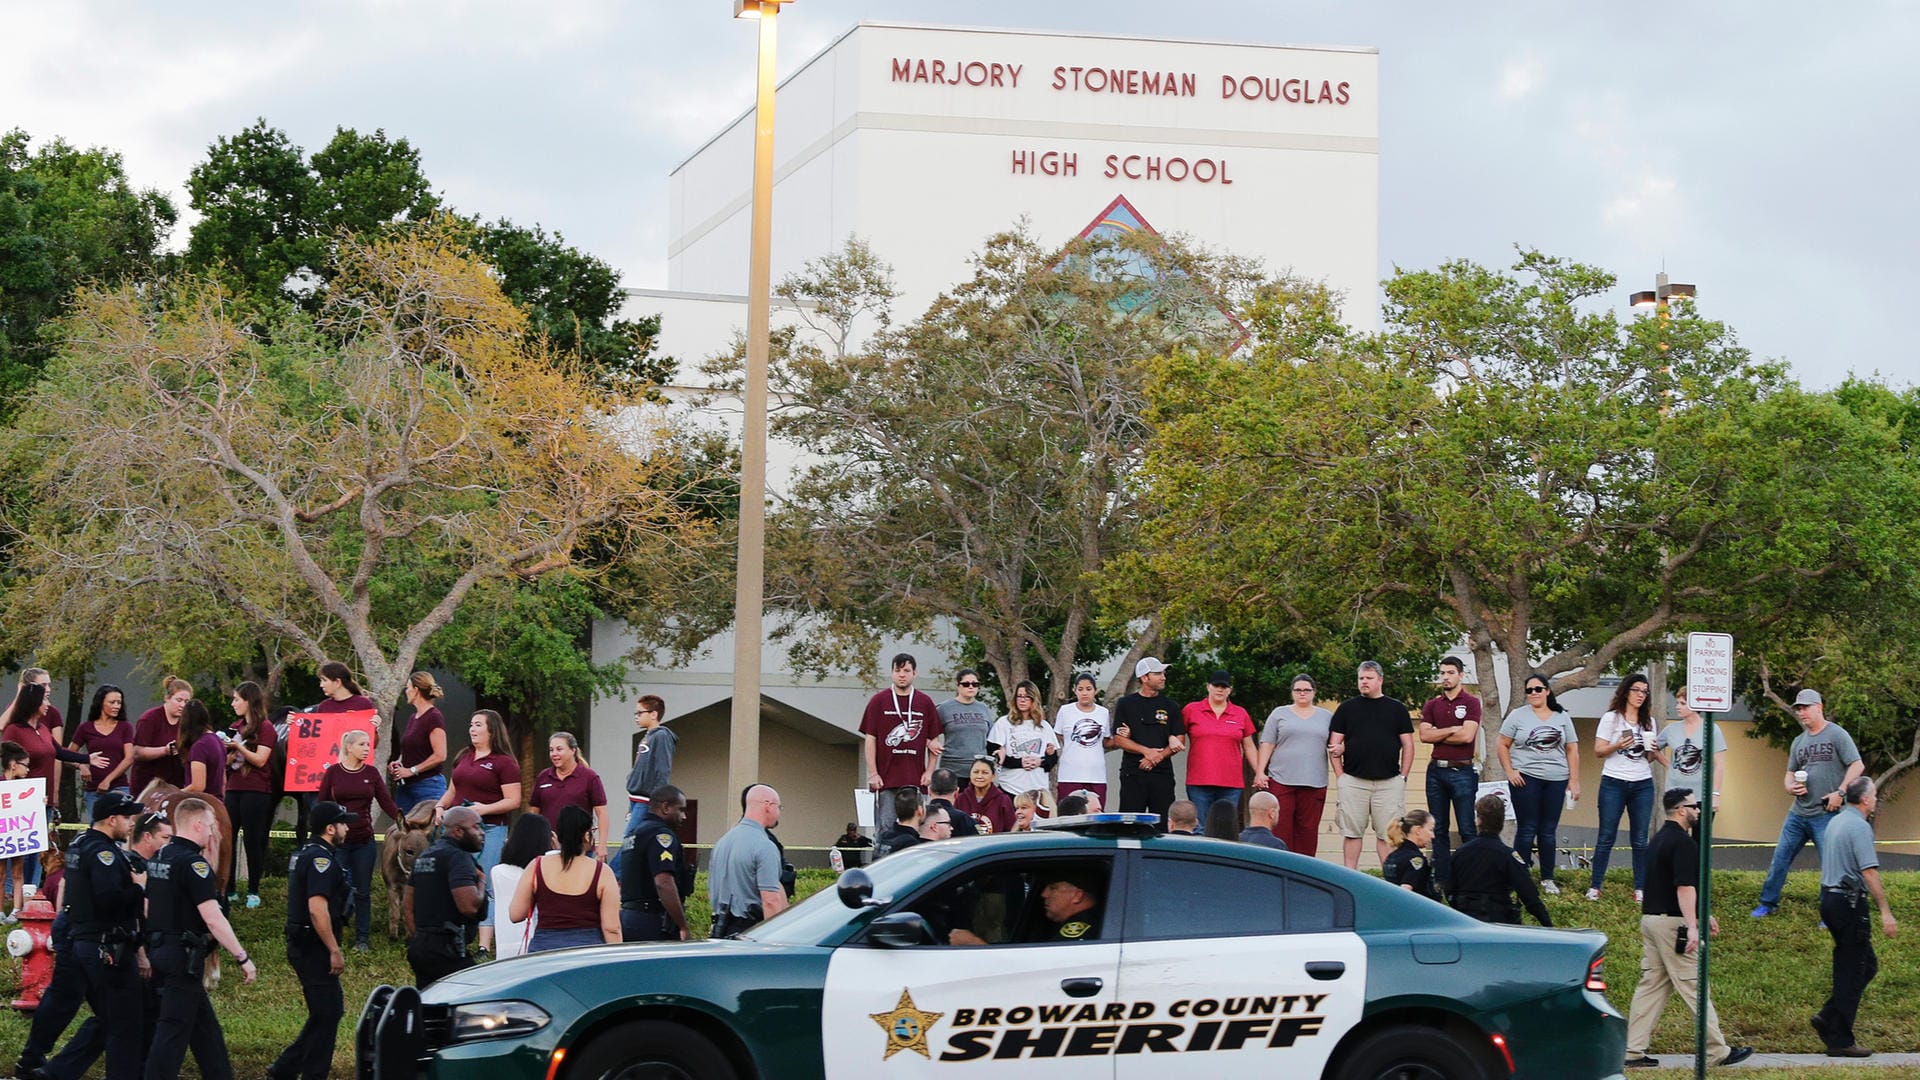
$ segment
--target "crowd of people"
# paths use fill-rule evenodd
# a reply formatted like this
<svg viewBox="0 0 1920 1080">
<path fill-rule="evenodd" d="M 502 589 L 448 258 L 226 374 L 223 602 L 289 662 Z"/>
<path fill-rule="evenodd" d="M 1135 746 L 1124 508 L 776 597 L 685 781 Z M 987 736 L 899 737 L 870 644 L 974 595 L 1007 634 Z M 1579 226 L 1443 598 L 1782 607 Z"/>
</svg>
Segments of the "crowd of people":
<svg viewBox="0 0 1920 1080">
<path fill-rule="evenodd" d="M 1579 738 L 1545 675 L 1531 674 L 1491 743 L 1509 794 L 1479 794 L 1480 700 L 1461 688 L 1465 664 L 1450 656 L 1439 665 L 1439 691 L 1416 711 L 1384 693 L 1380 665 L 1360 664 L 1355 694 L 1329 712 L 1304 673 L 1260 726 L 1232 699 L 1232 675 L 1214 671 L 1204 697 L 1177 708 L 1164 696 L 1167 666 L 1151 656 L 1135 665 L 1137 688 L 1107 709 L 1088 674 L 1050 720 L 1034 683 L 1016 683 L 1000 716 L 981 699 L 979 673 L 963 668 L 952 699 L 940 705 L 915 687 L 916 659 L 901 653 L 861 719 L 862 749 L 881 827 L 870 841 L 853 822 L 835 844 L 840 862 L 859 862 L 933 840 L 1031 830 L 1038 819 L 1113 810 L 1159 814 L 1163 827 L 1313 856 L 1330 787 L 1346 865 L 1354 868 L 1371 831 L 1387 882 L 1486 921 L 1553 923 L 1540 894 L 1554 894 L 1560 810 L 1580 796 Z M 567 731 L 548 739 L 549 764 L 526 786 L 501 715 L 482 708 L 469 717 L 467 747 L 449 758 L 440 687 L 423 671 L 406 684 L 412 711 L 385 774 L 369 763 L 369 735 L 350 730 L 321 777 L 306 842 L 290 864 L 286 954 L 309 1006 L 306 1024 L 270 1075 L 325 1076 L 343 1008 L 339 984 L 346 949 L 369 949 L 376 809 L 394 822 L 428 804 L 438 837 L 412 860 L 401 895 L 409 963 L 420 986 L 492 957 L 610 942 L 687 940 L 696 861 L 681 840 L 688 799 L 671 781 L 676 740 L 659 696 L 640 697 L 620 835 L 613 835 L 607 788 Z M 104 685 L 70 739 L 47 698 L 47 672 L 28 668 L 4 716 L 5 777 L 41 776 L 55 792 L 62 763 L 78 766 L 90 828 L 64 854 L 10 863 L 9 897 L 38 882 L 57 898 L 56 974 L 17 1067 L 21 1077 L 78 1077 L 104 1052 L 108 1076 L 173 1075 L 190 1048 L 205 1075 L 224 1075 L 225 1046 L 199 976 L 209 954 L 224 947 L 251 983 L 256 969 L 225 916 L 230 903 L 257 906 L 273 799 L 274 748 L 283 737 L 257 684 L 232 689 L 232 725 L 218 730 L 190 684 L 169 676 L 160 703 L 130 722 L 125 691 Z M 1700 942 L 1693 826 L 1705 801 L 1705 756 L 1725 754 L 1726 738 L 1676 694 L 1677 720 L 1655 726 L 1646 677 L 1632 674 L 1618 685 L 1591 745 L 1601 765 L 1600 833 L 1586 899 L 1599 900 L 1620 817 L 1628 817 L 1634 889 L 1648 956 L 1631 1016 L 1628 1065 L 1644 1065 L 1653 1023 L 1672 992 L 1699 1008 L 1687 958 Z M 1810 840 L 1821 847 L 1823 923 L 1834 938 L 1833 995 L 1810 1023 L 1835 1056 L 1862 1056 L 1852 1025 L 1874 971 L 1869 899 L 1889 937 L 1897 928 L 1878 877 L 1870 824 L 1876 796 L 1852 741 L 1808 689 L 1793 706 L 1804 730 L 1791 747 L 1784 788 L 1793 799 L 1754 918 L 1776 912 L 1791 859 Z M 788 906 L 796 876 L 777 837 L 781 798 L 758 783 L 740 793 L 740 820 L 713 848 L 708 868 L 709 935 L 736 935 Z M 319 713 L 374 710 L 344 664 L 321 665 Z M 188 794 L 168 815 L 150 813 L 130 796 L 158 779 Z M 1406 805 L 1416 741 L 1431 745 L 1424 807 Z M 58 1055 L 46 1056 L 84 997 L 95 1013 Z M 1752 1052 L 1727 1044 L 1707 1003 L 1715 1064 Z M 235 842 L 218 854 L 216 802 L 224 803 Z M 1121 751 L 1118 791 L 1109 800 L 1105 754 Z M 1188 754 L 1185 798 L 1178 798 L 1172 759 Z M 245 852 L 246 887 L 234 882 L 234 849 Z M 1082 900 L 1096 904 L 1099 890 L 1067 882 Z M 74 869 L 39 882 L 41 865 Z M 1500 840 L 1511 806 L 1514 846 Z M 1666 820 L 1651 836 L 1656 800 Z"/>
</svg>

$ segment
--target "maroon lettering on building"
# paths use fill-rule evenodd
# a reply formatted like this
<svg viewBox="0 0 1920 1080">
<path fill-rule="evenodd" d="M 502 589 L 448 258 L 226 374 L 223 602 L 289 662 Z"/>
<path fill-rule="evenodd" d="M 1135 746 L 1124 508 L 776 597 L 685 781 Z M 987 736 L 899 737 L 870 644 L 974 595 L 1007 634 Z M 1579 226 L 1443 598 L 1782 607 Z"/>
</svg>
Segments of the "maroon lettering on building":
<svg viewBox="0 0 1920 1080">
<path fill-rule="evenodd" d="M 1110 154 L 1105 157 L 1103 176 L 1110 179 L 1119 178 L 1149 181 L 1190 182 L 1226 185 L 1232 184 L 1226 159 L 1132 154 L 1128 155 Z"/>
<path fill-rule="evenodd" d="M 1077 177 L 1077 152 L 1012 150 L 1010 172 L 1015 175 L 1036 175 L 1054 177 Z"/>
<path fill-rule="evenodd" d="M 1197 79 L 1195 73 L 1185 72 L 1078 66 L 1058 66 L 1053 69 L 1052 89 L 1077 92 L 1108 93 L 1134 95 L 1191 97 L 1196 95 Z"/>
<path fill-rule="evenodd" d="M 1221 99 L 1262 100 L 1307 105 L 1333 104 L 1343 106 L 1350 103 L 1350 84 L 1345 81 L 1316 80 L 1252 75 L 1244 76 L 1222 75 L 1221 80 Z"/>
<path fill-rule="evenodd" d="M 922 83 L 939 85 L 1016 88 L 1024 65 L 974 60 L 957 60 L 893 57 L 890 66 L 891 82 Z"/>
</svg>

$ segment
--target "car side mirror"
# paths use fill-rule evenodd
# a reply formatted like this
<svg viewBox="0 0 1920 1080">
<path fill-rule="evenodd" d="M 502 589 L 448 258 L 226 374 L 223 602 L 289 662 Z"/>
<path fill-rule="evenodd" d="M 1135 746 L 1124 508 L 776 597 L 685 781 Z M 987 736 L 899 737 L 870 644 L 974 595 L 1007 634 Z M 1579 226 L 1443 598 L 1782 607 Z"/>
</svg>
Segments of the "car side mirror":
<svg viewBox="0 0 1920 1080">
<path fill-rule="evenodd" d="M 869 874 L 862 869 L 852 868 L 843 872 L 837 881 L 837 894 L 842 903 L 847 907 L 858 910 L 867 906 L 873 895 L 873 884 Z"/>
<path fill-rule="evenodd" d="M 935 938 L 931 927 L 923 917 L 913 912 L 892 912 L 877 919 L 869 926 L 868 935 L 875 943 L 890 948 L 910 948 L 935 944 Z"/>
</svg>

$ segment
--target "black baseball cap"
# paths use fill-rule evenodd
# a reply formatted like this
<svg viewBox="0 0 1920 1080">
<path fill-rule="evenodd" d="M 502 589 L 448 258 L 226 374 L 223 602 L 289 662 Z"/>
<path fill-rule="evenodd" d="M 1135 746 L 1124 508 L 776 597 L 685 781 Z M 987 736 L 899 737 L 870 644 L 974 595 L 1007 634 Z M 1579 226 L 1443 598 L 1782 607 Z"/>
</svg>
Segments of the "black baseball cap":
<svg viewBox="0 0 1920 1080">
<path fill-rule="evenodd" d="M 310 822 L 314 829 L 323 829 L 334 824 L 355 824 L 359 822 L 359 816 L 349 811 L 338 802 L 324 801 L 315 804 L 310 813 Z"/>
<path fill-rule="evenodd" d="M 1213 671 L 1209 678 L 1209 685 L 1227 687 L 1233 687 L 1233 678 L 1231 673 L 1222 669 Z"/>
<path fill-rule="evenodd" d="M 137 816 L 146 812 L 146 808 L 140 802 L 117 790 L 106 792 L 95 801 L 92 810 L 92 821 L 97 823 L 113 816 Z"/>
</svg>

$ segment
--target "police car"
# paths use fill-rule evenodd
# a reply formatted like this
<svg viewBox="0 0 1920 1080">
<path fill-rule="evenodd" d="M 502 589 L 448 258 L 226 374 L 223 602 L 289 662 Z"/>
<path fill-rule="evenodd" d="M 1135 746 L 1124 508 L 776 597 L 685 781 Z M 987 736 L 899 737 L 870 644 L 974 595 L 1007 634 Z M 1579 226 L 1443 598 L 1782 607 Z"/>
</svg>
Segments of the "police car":
<svg viewBox="0 0 1920 1080">
<path fill-rule="evenodd" d="M 1147 815 L 1106 814 L 1059 820 L 1043 831 L 918 845 L 883 859 L 734 940 L 596 947 L 543 953 L 479 966 L 438 981 L 427 990 L 381 988 L 369 1001 L 358 1028 L 359 1077 L 672 1078 L 679 1080 L 885 1080 L 973 1076 L 1166 1080 L 1236 1076 L 1446 1080 L 1611 1078 L 1622 1073 L 1626 1021 L 1604 998 L 1602 933 L 1481 924 L 1424 898 L 1329 863 L 1251 845 L 1156 834 Z"/>
</svg>

